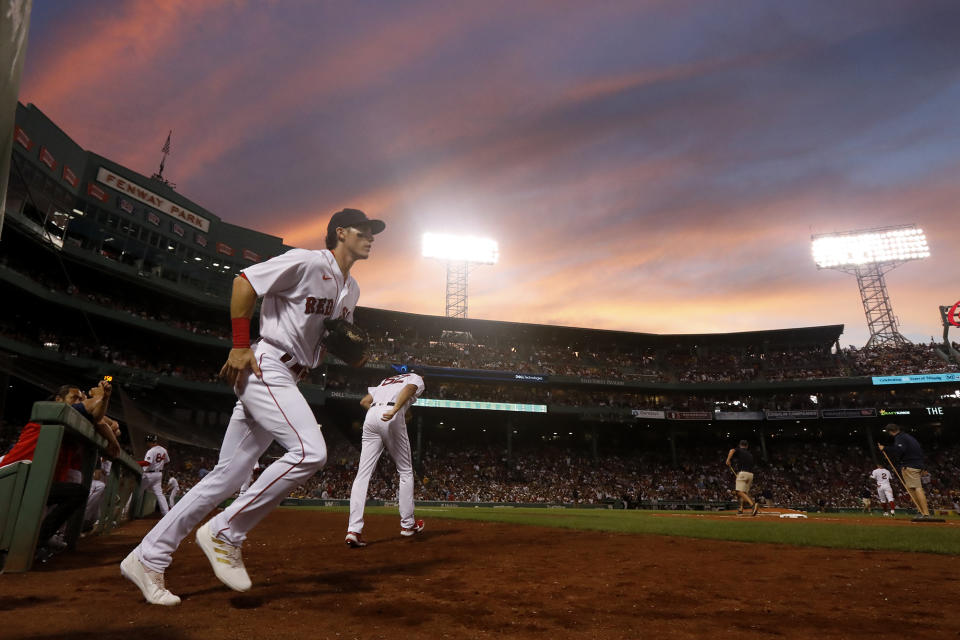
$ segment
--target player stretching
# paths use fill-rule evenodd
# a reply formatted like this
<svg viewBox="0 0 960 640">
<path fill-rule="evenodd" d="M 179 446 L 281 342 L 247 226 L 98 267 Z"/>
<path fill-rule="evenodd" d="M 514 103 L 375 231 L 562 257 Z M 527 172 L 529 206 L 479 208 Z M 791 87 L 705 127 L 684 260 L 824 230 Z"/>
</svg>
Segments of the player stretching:
<svg viewBox="0 0 960 640">
<path fill-rule="evenodd" d="M 735 487 L 739 502 L 738 515 L 742 515 L 745 502 L 752 507 L 751 516 L 757 516 L 759 505 L 749 494 L 753 481 L 754 459 L 748 448 L 747 440 L 740 440 L 738 448 L 730 450 L 726 459 L 726 465 L 736 472 L 736 483 Z"/>
<path fill-rule="evenodd" d="M 220 373 L 234 387 L 238 400 L 226 430 L 217 466 L 178 501 L 121 564 L 121 573 L 139 587 L 148 603 L 175 606 L 181 600 L 164 587 L 164 573 L 182 539 L 215 507 L 238 490 L 257 460 L 275 440 L 285 448 L 287 453 L 266 468 L 245 494 L 198 529 L 195 537 L 219 580 L 236 591 L 246 591 L 252 586 L 241 556 L 241 546 L 249 531 L 293 490 L 315 474 L 326 462 L 327 450 L 315 417 L 296 384 L 305 372 L 321 362 L 326 332 L 324 320 L 334 318 L 352 319 L 359 295 L 358 283 L 348 273 L 357 260 L 368 259 L 374 236 L 386 227 L 382 221 L 369 219 L 362 211 L 347 208 L 334 214 L 328 225 L 325 251 L 294 249 L 260 264 L 249 266 L 234 280 L 230 308 L 233 326 L 233 347 Z M 259 340 L 250 345 L 249 326 L 257 298 L 262 296 Z"/>
<path fill-rule="evenodd" d="M 400 478 L 398 494 L 398 505 L 401 518 L 401 536 L 413 536 L 424 529 L 424 521 L 414 519 L 413 474 L 410 446 L 405 420 L 409 408 L 423 392 L 424 384 L 422 377 L 411 371 L 384 379 L 378 386 L 368 388 L 368 394 L 359 402 L 367 411 L 363 426 L 361 455 L 357 475 L 351 489 L 349 522 L 345 542 L 350 547 L 363 547 L 367 544 L 361 536 L 364 524 L 363 515 L 369 482 L 385 446 L 396 465 Z"/>
<path fill-rule="evenodd" d="M 895 516 L 895 506 L 894 495 L 890 483 L 890 473 L 885 467 L 878 467 L 870 474 L 877 485 L 877 492 L 881 506 L 883 516 Z M 885 506 L 888 510 L 884 510 Z"/>
</svg>

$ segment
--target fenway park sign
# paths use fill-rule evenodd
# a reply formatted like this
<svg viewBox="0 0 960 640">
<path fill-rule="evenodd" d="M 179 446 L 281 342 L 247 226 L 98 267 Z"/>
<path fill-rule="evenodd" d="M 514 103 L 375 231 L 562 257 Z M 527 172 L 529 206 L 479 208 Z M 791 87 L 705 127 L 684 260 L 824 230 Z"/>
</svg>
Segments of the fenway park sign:
<svg viewBox="0 0 960 640">
<path fill-rule="evenodd" d="M 210 224 L 209 220 L 182 207 L 137 184 L 130 181 L 100 166 L 97 176 L 97 181 L 175 218 L 203 232 L 208 232 Z"/>
</svg>

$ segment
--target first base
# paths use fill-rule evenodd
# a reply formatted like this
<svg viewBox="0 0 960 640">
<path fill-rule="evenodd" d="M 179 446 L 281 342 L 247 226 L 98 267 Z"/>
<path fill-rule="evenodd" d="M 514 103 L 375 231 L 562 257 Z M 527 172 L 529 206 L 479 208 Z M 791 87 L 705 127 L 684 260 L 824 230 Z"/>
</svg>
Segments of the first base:
<svg viewBox="0 0 960 640">
<path fill-rule="evenodd" d="M 779 518 L 801 519 L 807 519 L 807 515 L 803 513 L 783 513 L 779 515 Z"/>
</svg>

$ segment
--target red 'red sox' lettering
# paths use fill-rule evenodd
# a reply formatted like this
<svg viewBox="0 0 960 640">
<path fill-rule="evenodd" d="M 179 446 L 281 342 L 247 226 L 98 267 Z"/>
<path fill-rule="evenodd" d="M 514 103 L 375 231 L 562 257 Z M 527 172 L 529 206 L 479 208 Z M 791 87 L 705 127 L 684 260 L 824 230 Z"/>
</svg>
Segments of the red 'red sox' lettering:
<svg viewBox="0 0 960 640">
<path fill-rule="evenodd" d="M 334 303 L 333 299 L 325 298 L 319 299 L 312 297 L 307 297 L 305 303 L 305 314 L 311 314 L 330 315 L 333 309 Z"/>
</svg>

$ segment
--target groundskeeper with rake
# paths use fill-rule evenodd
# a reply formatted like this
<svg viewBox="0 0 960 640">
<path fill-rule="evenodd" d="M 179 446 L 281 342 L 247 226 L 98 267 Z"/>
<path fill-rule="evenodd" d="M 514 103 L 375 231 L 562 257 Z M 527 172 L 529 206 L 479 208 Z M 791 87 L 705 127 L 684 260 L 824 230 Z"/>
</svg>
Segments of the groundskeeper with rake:
<svg viewBox="0 0 960 640">
<path fill-rule="evenodd" d="M 748 449 L 748 444 L 747 440 L 740 440 L 738 448 L 730 450 L 726 460 L 726 464 L 736 476 L 736 483 L 735 488 L 739 502 L 738 515 L 742 515 L 745 502 L 751 506 L 751 515 L 756 516 L 760 506 L 749 494 L 753 481 L 754 458 Z M 736 463 L 736 469 L 733 468 Z"/>
<path fill-rule="evenodd" d="M 922 449 L 918 441 L 911 435 L 901 431 L 900 426 L 895 423 L 886 424 L 885 430 L 894 437 L 894 442 L 891 448 L 896 464 L 887 453 L 886 448 L 880 443 L 878 447 L 884 455 L 892 470 L 906 489 L 920 514 L 917 520 L 933 520 L 930 515 L 926 498 L 921 481 L 921 471 L 924 466 L 924 458 Z"/>
</svg>

